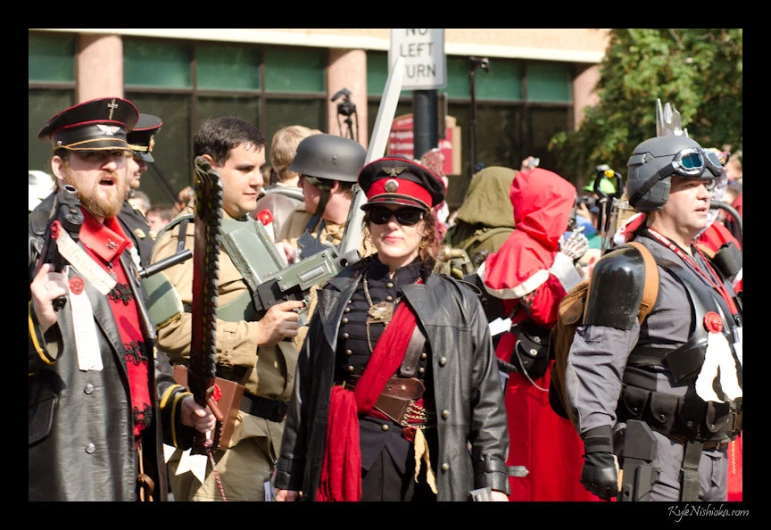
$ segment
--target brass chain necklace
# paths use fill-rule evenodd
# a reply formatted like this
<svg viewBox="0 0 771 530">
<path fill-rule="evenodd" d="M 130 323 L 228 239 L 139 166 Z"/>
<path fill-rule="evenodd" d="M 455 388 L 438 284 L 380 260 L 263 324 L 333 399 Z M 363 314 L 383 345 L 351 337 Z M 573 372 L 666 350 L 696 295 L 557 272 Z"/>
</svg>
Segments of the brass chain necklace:
<svg viewBox="0 0 771 530">
<path fill-rule="evenodd" d="M 381 323 L 387 326 L 390 322 L 393 316 L 396 305 L 400 302 L 402 297 L 398 298 L 392 302 L 384 301 L 374 304 L 370 295 L 366 275 L 366 271 L 363 276 L 363 289 L 369 308 L 367 313 L 368 317 L 365 322 L 367 342 L 370 353 L 373 353 L 373 347 L 371 341 L 370 324 L 375 323 Z"/>
</svg>

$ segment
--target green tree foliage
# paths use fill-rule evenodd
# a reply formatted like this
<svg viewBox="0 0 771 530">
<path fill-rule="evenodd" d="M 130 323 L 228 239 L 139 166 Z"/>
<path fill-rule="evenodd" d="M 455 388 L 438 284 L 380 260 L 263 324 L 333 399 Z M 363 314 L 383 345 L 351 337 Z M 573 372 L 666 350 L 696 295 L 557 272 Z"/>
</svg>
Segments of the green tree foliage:
<svg viewBox="0 0 771 530">
<path fill-rule="evenodd" d="M 628 157 L 638 143 L 656 135 L 656 100 L 671 104 L 680 112 L 682 124 L 689 136 L 705 147 L 722 147 L 728 145 L 734 153 L 742 148 L 742 29 L 615 29 L 610 32 L 609 48 L 600 66 L 601 77 L 596 90 L 600 98 L 599 105 L 586 108 L 585 117 L 578 131 L 557 133 L 551 140 L 549 148 L 554 152 L 563 173 L 579 183 L 589 182 L 597 165 L 606 164 L 625 176 Z"/>
</svg>

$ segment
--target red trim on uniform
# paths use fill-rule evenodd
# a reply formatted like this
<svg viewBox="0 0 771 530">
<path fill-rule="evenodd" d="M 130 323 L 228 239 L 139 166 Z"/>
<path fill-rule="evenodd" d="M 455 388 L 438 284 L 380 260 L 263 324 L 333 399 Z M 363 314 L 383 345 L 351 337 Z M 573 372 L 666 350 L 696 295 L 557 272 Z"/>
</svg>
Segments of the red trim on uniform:
<svg viewBox="0 0 771 530">
<path fill-rule="evenodd" d="M 408 180 L 396 178 L 379 178 L 372 183 L 367 193 L 368 200 L 371 201 L 381 195 L 404 195 L 413 197 L 431 207 L 433 206 L 432 198 L 430 193 L 425 188 L 418 184 Z M 385 190 L 386 183 L 393 181 L 398 182 L 398 188 L 391 193 Z"/>
<path fill-rule="evenodd" d="M 118 120 L 113 120 L 95 119 L 77 123 L 64 125 L 54 130 L 51 134 L 52 136 L 55 135 L 61 131 L 71 129 L 84 127 L 88 126 L 92 126 L 98 124 L 119 126 L 126 133 L 128 129 L 127 124 Z M 111 136 L 106 139 L 112 139 L 115 137 Z"/>
</svg>

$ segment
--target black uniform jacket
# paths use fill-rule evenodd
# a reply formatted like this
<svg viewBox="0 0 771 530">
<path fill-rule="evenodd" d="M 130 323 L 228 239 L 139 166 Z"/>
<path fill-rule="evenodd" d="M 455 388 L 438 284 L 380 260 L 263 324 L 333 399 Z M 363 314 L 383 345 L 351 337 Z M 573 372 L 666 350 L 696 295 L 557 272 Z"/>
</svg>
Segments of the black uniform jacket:
<svg viewBox="0 0 771 530">
<path fill-rule="evenodd" d="M 471 289 L 448 277 L 431 274 L 424 284 L 414 284 L 404 287 L 405 298 L 415 311 L 420 329 L 424 332 L 432 353 L 438 433 L 437 476 L 438 501 L 467 501 L 471 490 L 485 486 L 508 492 L 508 482 L 505 463 L 508 450 L 507 423 L 497 366 L 483 309 L 476 295 Z M 291 400 L 277 469 L 276 488 L 302 491 L 305 499 L 314 500 L 319 483 L 325 441 L 338 331 L 345 307 L 361 278 L 366 259 L 331 279 L 325 288 L 318 292 L 318 304 L 298 361 L 294 390 Z M 467 442 L 471 442 L 471 452 L 467 448 Z"/>
<path fill-rule="evenodd" d="M 71 304 L 67 303 L 60 311 L 56 323 L 43 336 L 30 302 L 29 306 L 28 411 L 29 445 L 28 462 L 29 500 L 123 501 L 136 499 L 137 455 L 134 446 L 132 405 L 123 344 L 107 298 L 86 281 L 85 288 L 93 309 L 99 347 L 104 368 L 100 371 L 79 371 L 73 330 Z M 155 352 L 155 361 L 147 364 L 150 395 L 153 401 L 153 419 L 142 435 L 144 472 L 155 481 L 154 500 L 166 500 L 167 488 L 162 442 L 185 448 L 190 446 L 194 430 L 180 424 L 181 399 L 186 394 L 185 389 L 174 382 L 170 365 L 164 353 L 154 351 L 155 330 L 148 317 L 143 300 L 144 292 L 135 276 L 136 266 L 125 251 L 120 258 L 139 309 L 139 318 L 147 352 Z M 45 233 L 47 215 L 52 203 L 53 194 L 29 215 L 30 270 L 33 271 L 41 234 Z"/>
<path fill-rule="evenodd" d="M 142 212 L 132 207 L 128 201 L 124 200 L 122 207 L 117 217 L 125 234 L 129 237 L 138 253 L 142 267 L 146 267 L 149 265 L 155 239 L 155 235 L 150 233 L 150 228 L 145 217 Z"/>
</svg>

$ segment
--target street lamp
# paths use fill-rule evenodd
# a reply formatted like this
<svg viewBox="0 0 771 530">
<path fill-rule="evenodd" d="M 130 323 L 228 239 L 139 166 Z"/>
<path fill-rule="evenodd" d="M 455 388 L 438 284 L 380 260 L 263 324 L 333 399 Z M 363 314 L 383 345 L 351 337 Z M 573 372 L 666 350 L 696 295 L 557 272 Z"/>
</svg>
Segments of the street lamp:
<svg viewBox="0 0 771 530">
<path fill-rule="evenodd" d="M 470 59 L 469 73 L 471 97 L 471 109 L 470 116 L 471 136 L 472 176 L 476 173 L 477 169 L 476 130 L 476 71 L 478 67 L 487 72 L 489 71 L 489 58 L 479 58 L 471 56 Z"/>
</svg>

